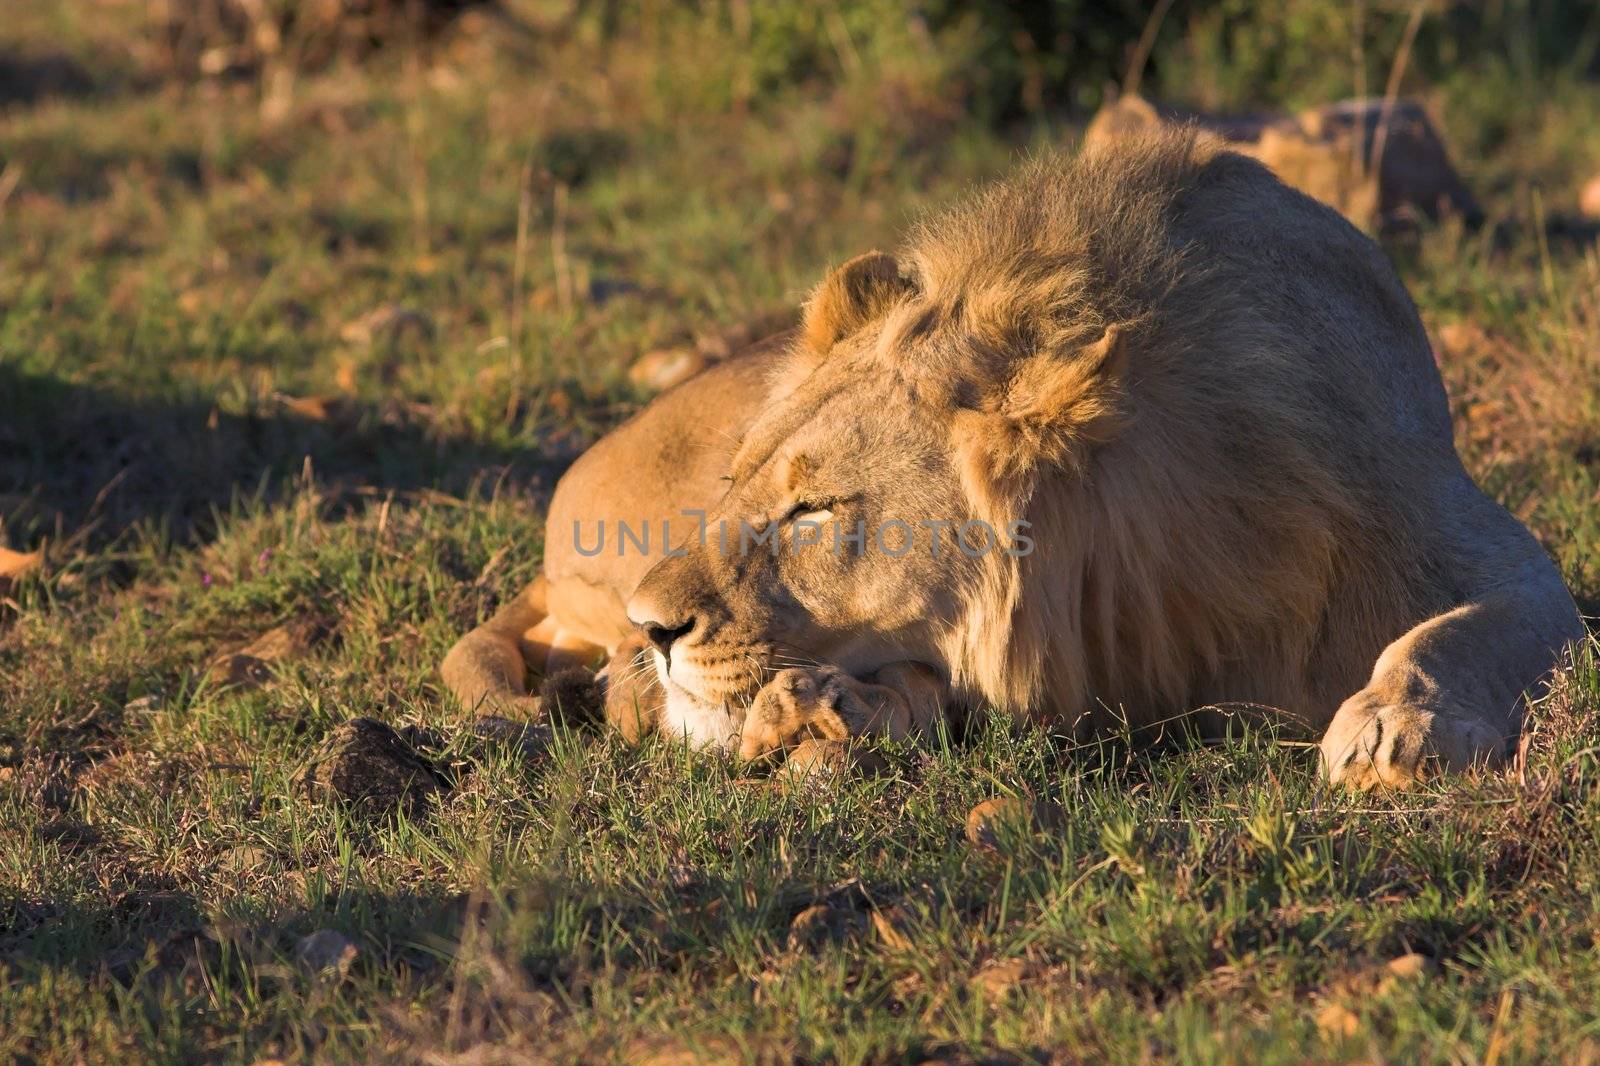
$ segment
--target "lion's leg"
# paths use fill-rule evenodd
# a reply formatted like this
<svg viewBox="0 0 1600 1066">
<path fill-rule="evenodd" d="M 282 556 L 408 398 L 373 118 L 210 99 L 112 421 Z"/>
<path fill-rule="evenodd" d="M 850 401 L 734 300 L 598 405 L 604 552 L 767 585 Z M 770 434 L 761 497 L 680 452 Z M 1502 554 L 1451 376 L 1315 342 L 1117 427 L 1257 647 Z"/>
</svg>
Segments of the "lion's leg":
<svg viewBox="0 0 1600 1066">
<path fill-rule="evenodd" d="M 1497 590 L 1420 624 L 1384 650 L 1366 687 L 1343 702 L 1321 742 L 1322 770 L 1329 781 L 1354 787 L 1403 786 L 1435 770 L 1457 771 L 1475 764 L 1497 764 L 1506 757 L 1520 730 L 1525 694 L 1539 686 L 1556 664 L 1564 644 L 1583 636 L 1582 624 L 1553 567 L 1543 558 L 1525 586 Z"/>
<path fill-rule="evenodd" d="M 546 612 L 546 583 L 542 576 L 500 608 L 492 618 L 463 636 L 451 649 L 441 665 L 441 674 L 447 688 L 463 706 L 473 710 L 515 714 L 520 717 L 535 717 L 538 712 L 538 701 L 527 694 L 526 679 L 530 662 L 543 666 L 552 651 L 544 636 L 553 635 Z"/>
<path fill-rule="evenodd" d="M 784 669 L 760 690 L 747 715 L 740 739 L 740 758 L 751 761 L 792 749 L 807 739 L 838 740 L 877 735 L 903 740 L 929 731 L 943 715 L 948 701 L 948 686 L 933 670 L 921 664 L 907 662 L 884 666 L 869 680 L 859 680 L 833 667 Z"/>
</svg>

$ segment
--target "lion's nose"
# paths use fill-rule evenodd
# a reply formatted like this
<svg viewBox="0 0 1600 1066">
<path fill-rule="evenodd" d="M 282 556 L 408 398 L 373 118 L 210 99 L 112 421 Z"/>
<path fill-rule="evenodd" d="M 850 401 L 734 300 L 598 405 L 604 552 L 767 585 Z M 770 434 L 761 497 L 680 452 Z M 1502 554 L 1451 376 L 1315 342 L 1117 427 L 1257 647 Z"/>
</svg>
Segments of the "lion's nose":
<svg viewBox="0 0 1600 1066">
<path fill-rule="evenodd" d="M 694 615 L 686 612 L 682 613 L 658 602 L 647 592 L 642 590 L 635 593 L 627 605 L 628 619 L 642 631 L 647 638 L 663 656 L 669 656 L 673 643 L 695 630 L 698 620 Z"/>
<path fill-rule="evenodd" d="M 663 656 L 670 657 L 671 647 L 676 640 L 692 631 L 695 625 L 695 620 L 691 618 L 683 623 L 673 626 L 654 621 L 643 622 L 642 627 L 645 635 Z"/>
</svg>

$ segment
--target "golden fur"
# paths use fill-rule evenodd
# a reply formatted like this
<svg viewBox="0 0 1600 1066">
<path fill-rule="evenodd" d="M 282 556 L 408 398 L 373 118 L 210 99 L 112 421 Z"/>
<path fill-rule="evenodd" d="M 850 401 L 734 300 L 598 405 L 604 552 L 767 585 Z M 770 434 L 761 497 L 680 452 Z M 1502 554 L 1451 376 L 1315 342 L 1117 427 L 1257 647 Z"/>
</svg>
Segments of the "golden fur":
<svg viewBox="0 0 1600 1066">
<path fill-rule="evenodd" d="M 1429 769 L 1500 758 L 1521 719 L 1521 699 L 1583 630 L 1558 574 L 1526 530 L 1473 486 L 1455 456 L 1442 386 L 1414 308 L 1379 250 L 1332 211 L 1286 188 L 1261 166 L 1187 133 L 1162 132 L 1066 160 L 1048 158 L 919 228 L 901 254 L 858 256 L 818 286 L 798 338 L 739 428 L 724 486 L 683 496 L 718 520 L 768 531 L 785 551 L 732 551 L 701 543 L 655 563 L 628 601 L 627 614 L 651 640 L 663 697 L 659 727 L 760 757 L 814 737 L 919 733 L 950 707 L 993 708 L 1073 731 L 1159 724 L 1222 703 L 1252 703 L 1305 731 L 1325 728 L 1324 771 L 1338 782 L 1403 784 Z M 904 553 L 801 551 L 802 522 L 837 530 L 894 519 L 908 522 Z M 1033 552 L 963 553 L 949 527 L 921 528 L 919 520 L 982 521 L 1011 538 L 1025 521 Z M 1213 730 L 1218 713 L 1202 710 L 1191 720 Z"/>
</svg>

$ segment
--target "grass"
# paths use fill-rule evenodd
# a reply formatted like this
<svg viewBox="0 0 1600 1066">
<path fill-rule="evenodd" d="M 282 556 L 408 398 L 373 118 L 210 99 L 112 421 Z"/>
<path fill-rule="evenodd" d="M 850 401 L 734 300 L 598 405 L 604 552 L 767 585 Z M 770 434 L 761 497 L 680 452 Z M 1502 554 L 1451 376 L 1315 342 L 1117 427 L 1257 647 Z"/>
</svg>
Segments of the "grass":
<svg viewBox="0 0 1600 1066">
<path fill-rule="evenodd" d="M 181 84 L 145 73 L 127 49 L 140 9 L 24 2 L 0 37 L 5 70 L 73 70 L 0 107 L 0 545 L 48 549 L 44 570 L 11 586 L 0 605 L 0 1058 L 39 1062 L 390 1058 L 462 1061 L 672 1060 L 673 1053 L 750 1061 L 1591 1060 L 1600 1054 L 1596 893 L 1600 880 L 1600 660 L 1587 646 L 1533 714 L 1520 766 L 1403 795 L 1336 797 L 1316 790 L 1313 752 L 1246 728 L 1226 744 L 1082 748 L 993 725 L 889 756 L 887 773 L 820 791 L 769 790 L 720 759 L 564 731 L 536 758 L 467 737 L 434 672 L 449 644 L 537 570 L 541 501 L 572 454 L 643 401 L 624 374 L 635 355 L 790 313 L 826 264 L 892 241 L 909 220 L 1038 147 L 1076 138 L 1073 119 L 1042 112 L 1001 127 L 967 118 L 958 42 L 898 26 L 868 39 L 859 18 L 819 30 L 832 66 L 798 71 L 722 42 L 703 66 L 681 62 L 693 35 L 550 36 L 516 47 L 482 26 L 450 34 L 423 60 L 396 53 L 302 75 L 283 114 L 268 113 L 248 79 Z M 1600 252 L 1571 216 L 1577 177 L 1599 171 L 1600 87 L 1566 72 L 1558 95 L 1464 76 L 1432 89 L 1493 222 L 1478 233 L 1445 224 L 1389 248 L 1435 333 L 1468 465 L 1541 536 L 1591 615 L 1600 592 Z M 431 807 L 380 817 L 308 800 L 292 778 L 336 724 L 360 714 L 432 731 L 455 782 Z M 207 665 L 284 621 L 311 616 L 321 635 L 256 686 L 227 687 Z M 1058 805 L 1059 823 L 978 849 L 961 832 L 969 807 L 998 794 Z M 302 936 L 334 929 L 358 952 L 320 974 L 295 957 Z M 821 902 L 841 936 L 790 936 L 794 917 Z M 1413 954 L 1419 977 L 1384 969 Z"/>
</svg>

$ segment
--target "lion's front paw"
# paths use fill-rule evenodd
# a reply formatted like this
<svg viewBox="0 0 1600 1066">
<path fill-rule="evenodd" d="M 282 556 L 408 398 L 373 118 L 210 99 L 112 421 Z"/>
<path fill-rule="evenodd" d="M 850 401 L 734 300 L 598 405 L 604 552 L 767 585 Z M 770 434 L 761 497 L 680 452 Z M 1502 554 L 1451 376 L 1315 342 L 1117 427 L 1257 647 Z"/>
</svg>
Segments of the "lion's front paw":
<svg viewBox="0 0 1600 1066">
<path fill-rule="evenodd" d="M 1376 705 L 1359 694 L 1346 702 L 1335 716 L 1320 745 L 1322 774 L 1329 783 L 1362 789 L 1378 786 L 1401 788 L 1421 780 L 1436 772 L 1456 772 L 1474 765 L 1492 765 L 1504 758 L 1506 740 L 1487 724 L 1467 717 L 1456 717 L 1403 704 Z"/>
<path fill-rule="evenodd" d="M 857 727 L 865 715 L 854 679 L 833 667 L 788 668 L 780 672 L 759 691 L 746 717 L 740 741 L 740 757 L 747 762 L 792 749 L 806 739 L 845 741 L 859 731 Z"/>
</svg>

